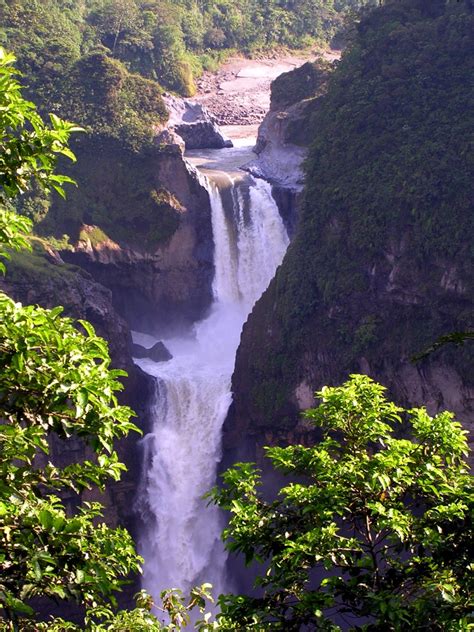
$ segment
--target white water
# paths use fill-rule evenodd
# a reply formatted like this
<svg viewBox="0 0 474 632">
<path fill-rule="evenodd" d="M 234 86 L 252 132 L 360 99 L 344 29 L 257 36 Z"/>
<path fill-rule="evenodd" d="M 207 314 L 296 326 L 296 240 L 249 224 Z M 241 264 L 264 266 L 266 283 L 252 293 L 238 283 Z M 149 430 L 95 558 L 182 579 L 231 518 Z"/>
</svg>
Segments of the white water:
<svg viewBox="0 0 474 632">
<path fill-rule="evenodd" d="M 242 326 L 254 303 L 268 285 L 287 248 L 288 238 L 268 183 L 242 175 L 233 179 L 220 172 L 208 172 L 207 186 L 211 201 L 215 272 L 213 284 L 214 301 L 209 316 L 184 337 L 164 340 L 174 358 L 167 362 L 155 363 L 150 360 L 136 361 L 144 370 L 157 377 L 153 431 L 143 439 L 145 450 L 145 469 L 139 501 L 146 525 L 139 542 L 139 551 L 145 559 L 143 585 L 157 600 L 162 589 L 174 587 L 187 591 L 192 586 L 205 581 L 213 584 L 215 595 L 225 590 L 225 553 L 220 538 L 222 526 L 220 514 L 214 506 L 208 506 L 202 496 L 216 483 L 216 468 L 221 456 L 221 429 L 231 401 L 230 382 Z M 138 336 L 137 342 L 146 341 Z"/>
</svg>

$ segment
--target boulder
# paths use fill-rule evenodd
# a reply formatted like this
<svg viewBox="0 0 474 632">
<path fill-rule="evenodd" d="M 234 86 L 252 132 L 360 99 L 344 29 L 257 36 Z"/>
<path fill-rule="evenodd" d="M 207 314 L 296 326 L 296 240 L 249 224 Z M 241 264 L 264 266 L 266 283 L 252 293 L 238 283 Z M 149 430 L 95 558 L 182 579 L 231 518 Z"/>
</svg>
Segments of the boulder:
<svg viewBox="0 0 474 632">
<path fill-rule="evenodd" d="M 160 146 L 164 146 L 173 150 L 183 153 L 185 148 L 185 144 L 183 138 L 180 136 L 172 129 L 166 128 L 158 131 L 154 138 L 155 143 Z"/>
<path fill-rule="evenodd" d="M 192 123 L 184 123 L 175 126 L 174 130 L 184 141 L 186 149 L 219 149 L 233 147 L 232 141 L 224 137 L 215 123 L 203 120 Z"/>
<path fill-rule="evenodd" d="M 170 115 L 167 129 L 168 133 L 174 133 L 181 137 L 185 144 L 186 149 L 219 149 L 233 146 L 232 141 L 226 138 L 219 129 L 215 119 L 204 106 L 196 102 L 186 99 L 175 97 L 167 94 L 163 97 Z M 161 131 L 159 135 L 164 134 Z"/>
<path fill-rule="evenodd" d="M 142 345 L 136 343 L 132 343 L 131 351 L 134 358 L 140 359 L 144 358 L 148 358 L 156 362 L 161 362 L 170 360 L 173 357 L 162 341 L 158 341 L 157 343 L 150 348 L 143 347 Z"/>
</svg>

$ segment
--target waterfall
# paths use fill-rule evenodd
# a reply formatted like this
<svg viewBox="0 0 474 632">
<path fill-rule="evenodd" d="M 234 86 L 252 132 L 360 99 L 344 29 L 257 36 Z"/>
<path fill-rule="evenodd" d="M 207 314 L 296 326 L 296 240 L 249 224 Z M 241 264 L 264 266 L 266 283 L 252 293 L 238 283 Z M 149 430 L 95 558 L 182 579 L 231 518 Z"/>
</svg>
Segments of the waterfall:
<svg viewBox="0 0 474 632">
<path fill-rule="evenodd" d="M 221 516 L 216 507 L 208 505 L 202 497 L 215 483 L 217 465 L 221 456 L 221 429 L 231 401 L 231 377 L 242 326 L 254 303 L 268 285 L 287 248 L 288 238 L 268 183 L 243 175 L 234 179 L 220 173 L 219 178 L 205 180 L 211 202 L 215 273 L 213 284 L 214 302 L 207 318 L 194 326 L 193 331 L 182 337 L 164 340 L 174 358 L 168 362 L 154 363 L 150 360 L 137 361 L 144 370 L 156 377 L 156 397 L 152 414 L 154 421 L 152 432 L 144 438 L 144 472 L 139 502 L 145 525 L 139 541 L 139 551 L 145 559 L 143 585 L 156 599 L 164 588 L 179 588 L 186 592 L 192 586 L 205 581 L 213 584 L 215 595 L 225 590 L 225 553 L 219 537 L 222 529 Z"/>
</svg>

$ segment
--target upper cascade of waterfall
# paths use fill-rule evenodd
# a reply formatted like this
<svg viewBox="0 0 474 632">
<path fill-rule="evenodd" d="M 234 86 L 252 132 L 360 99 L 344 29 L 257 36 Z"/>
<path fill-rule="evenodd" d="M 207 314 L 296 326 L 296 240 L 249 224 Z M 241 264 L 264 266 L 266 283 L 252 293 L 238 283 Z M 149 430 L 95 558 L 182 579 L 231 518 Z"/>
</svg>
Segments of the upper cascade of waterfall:
<svg viewBox="0 0 474 632">
<path fill-rule="evenodd" d="M 185 591 L 197 583 L 212 582 L 216 594 L 225 590 L 225 553 L 219 537 L 223 526 L 221 515 L 215 507 L 208 507 L 202 497 L 215 483 L 217 466 L 221 456 L 221 431 L 231 400 L 231 377 L 242 326 L 255 302 L 266 288 L 282 259 L 288 244 L 288 237 L 268 183 L 232 169 L 202 169 L 201 180 L 208 190 L 211 202 L 215 274 L 213 284 L 214 302 L 207 317 L 181 336 L 164 340 L 174 358 L 167 362 L 155 363 L 148 359 L 136 361 L 144 370 L 157 378 L 156 397 L 152 413 L 154 428 L 144 439 L 144 468 L 138 504 L 143 520 L 139 549 L 145 560 L 143 586 L 156 597 L 165 588 L 177 587 Z M 205 161 L 220 160 L 221 153 L 206 152 Z M 147 343 L 146 337 L 136 335 L 137 341 Z"/>
<path fill-rule="evenodd" d="M 288 244 L 288 237 L 271 192 L 271 186 L 264 181 L 247 176 L 236 181 L 231 180 L 228 188 L 213 184 L 210 193 L 213 216 L 212 220 L 215 249 L 215 276 L 213 287 L 216 302 L 227 303 L 241 303 L 247 314 L 268 285 L 284 255 Z"/>
</svg>

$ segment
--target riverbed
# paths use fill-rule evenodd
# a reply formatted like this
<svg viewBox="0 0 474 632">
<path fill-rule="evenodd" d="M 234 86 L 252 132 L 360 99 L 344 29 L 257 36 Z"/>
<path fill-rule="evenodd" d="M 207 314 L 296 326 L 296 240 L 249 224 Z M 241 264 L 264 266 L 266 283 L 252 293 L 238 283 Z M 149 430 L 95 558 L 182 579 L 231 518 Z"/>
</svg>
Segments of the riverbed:
<svg viewBox="0 0 474 632">
<path fill-rule="evenodd" d="M 194 99 L 206 107 L 216 118 L 219 125 L 246 126 L 257 125 L 262 121 L 270 106 L 270 90 L 271 82 L 282 73 L 290 71 L 308 61 L 313 61 L 319 57 L 332 61 L 340 57 L 340 51 L 332 50 L 312 50 L 304 53 L 292 54 L 256 59 L 248 59 L 241 57 L 230 58 L 216 73 L 205 73 L 197 82 L 198 91 Z"/>
</svg>

